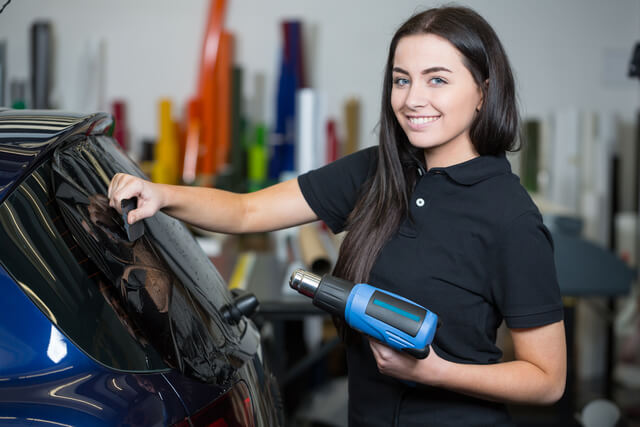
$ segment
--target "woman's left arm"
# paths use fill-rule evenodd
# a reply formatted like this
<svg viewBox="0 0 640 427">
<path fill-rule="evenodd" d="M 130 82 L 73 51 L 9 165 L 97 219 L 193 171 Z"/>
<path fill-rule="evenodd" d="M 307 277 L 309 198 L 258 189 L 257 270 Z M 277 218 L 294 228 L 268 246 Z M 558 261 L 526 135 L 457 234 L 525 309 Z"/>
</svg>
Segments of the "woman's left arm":
<svg viewBox="0 0 640 427">
<path fill-rule="evenodd" d="M 523 329 L 511 329 L 516 360 L 486 365 L 454 363 L 441 358 L 433 350 L 424 360 L 418 360 L 388 347 L 376 341 L 369 341 L 379 369 L 381 373 L 401 379 L 440 387 L 484 399 L 508 403 L 551 404 L 560 399 L 564 392 L 566 376 L 566 347 L 564 322 L 561 321 L 543 326 Z"/>
</svg>

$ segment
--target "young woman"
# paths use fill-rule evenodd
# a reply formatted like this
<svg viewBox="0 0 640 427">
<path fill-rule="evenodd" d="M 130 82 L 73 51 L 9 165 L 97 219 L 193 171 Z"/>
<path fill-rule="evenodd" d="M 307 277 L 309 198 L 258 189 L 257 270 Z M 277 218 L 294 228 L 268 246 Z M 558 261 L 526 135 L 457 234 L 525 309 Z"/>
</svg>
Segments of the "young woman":
<svg viewBox="0 0 640 427">
<path fill-rule="evenodd" d="M 115 175 L 108 191 L 112 206 L 118 210 L 122 199 L 138 196 L 138 208 L 129 214 L 130 223 L 150 216 L 160 209 L 182 220 L 212 230 L 233 233 L 273 230 L 322 219 L 335 231 L 348 230 L 333 274 L 357 282 L 366 282 L 407 297 L 437 313 L 441 320 L 429 357 L 420 361 L 352 332 L 346 334 L 349 381 L 349 418 L 351 426 L 512 425 L 503 403 L 551 404 L 562 396 L 565 387 L 566 353 L 562 306 L 555 274 L 551 240 L 537 209 L 510 169 L 504 153 L 514 148 L 519 125 L 512 73 L 502 45 L 486 20 L 467 8 L 442 7 L 414 15 L 398 29 L 391 42 L 383 86 L 379 145 L 358 152 L 299 177 L 255 193 L 239 195 L 212 189 L 160 185 L 122 174 Z M 501 351 L 495 344 L 497 328 L 504 319 L 510 331 L 515 351 L 514 361 L 501 361 Z"/>
</svg>

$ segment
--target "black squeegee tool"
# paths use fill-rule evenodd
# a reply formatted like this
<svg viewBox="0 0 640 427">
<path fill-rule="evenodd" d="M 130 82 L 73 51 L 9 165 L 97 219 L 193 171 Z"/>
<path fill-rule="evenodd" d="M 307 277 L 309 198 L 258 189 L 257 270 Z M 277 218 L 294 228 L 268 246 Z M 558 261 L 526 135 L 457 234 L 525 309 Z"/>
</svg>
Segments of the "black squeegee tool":
<svg viewBox="0 0 640 427">
<path fill-rule="evenodd" d="M 140 238 L 144 233 L 144 224 L 142 221 L 138 221 L 133 224 L 129 224 L 127 219 L 129 212 L 137 207 L 137 198 L 136 197 L 128 199 L 125 199 L 121 201 L 122 216 L 124 225 L 129 241 L 133 242 Z"/>
</svg>

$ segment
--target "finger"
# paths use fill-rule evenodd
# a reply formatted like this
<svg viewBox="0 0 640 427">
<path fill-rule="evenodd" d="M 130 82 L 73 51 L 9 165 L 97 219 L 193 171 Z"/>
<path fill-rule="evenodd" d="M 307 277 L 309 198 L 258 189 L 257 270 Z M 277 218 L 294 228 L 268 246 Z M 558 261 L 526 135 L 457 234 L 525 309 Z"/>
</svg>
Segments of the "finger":
<svg viewBox="0 0 640 427">
<path fill-rule="evenodd" d="M 116 200 L 116 194 L 123 184 L 123 180 L 126 180 L 126 176 L 121 173 L 117 173 L 112 179 L 109 185 L 108 192 L 109 205 L 114 208 L 119 209 L 119 200 Z"/>
<path fill-rule="evenodd" d="M 132 176 L 122 173 L 117 173 L 112 177 L 108 190 L 108 197 L 112 196 L 115 190 L 122 186 L 124 180 L 125 181 Z"/>
<path fill-rule="evenodd" d="M 116 182 L 110 198 L 110 205 L 120 213 L 122 212 L 121 205 L 122 200 L 128 199 L 136 196 L 140 200 L 143 187 L 142 181 L 138 178 L 126 175 L 128 176 L 123 176 Z"/>
<path fill-rule="evenodd" d="M 111 199 L 112 193 L 118 179 L 118 177 L 119 173 L 116 173 L 112 178 L 109 184 L 107 191 L 107 197 L 111 204 Z"/>
<path fill-rule="evenodd" d="M 369 344 L 371 349 L 373 353 L 377 360 L 380 356 L 381 357 L 379 346 L 381 345 L 377 343 L 377 342 L 371 339 L 369 339 Z"/>
<path fill-rule="evenodd" d="M 378 367 L 379 370 L 380 368 L 380 361 L 382 360 L 379 355 L 375 347 L 372 343 L 370 343 L 370 347 L 376 364 Z"/>
<path fill-rule="evenodd" d="M 155 209 L 148 204 L 143 204 L 142 207 L 139 207 L 130 211 L 127 218 L 128 224 L 132 224 L 140 220 L 150 217 L 155 213 Z"/>
<path fill-rule="evenodd" d="M 371 341 L 372 348 L 375 348 L 376 353 L 381 360 L 389 360 L 393 358 L 396 351 L 387 345 L 375 340 Z"/>
</svg>

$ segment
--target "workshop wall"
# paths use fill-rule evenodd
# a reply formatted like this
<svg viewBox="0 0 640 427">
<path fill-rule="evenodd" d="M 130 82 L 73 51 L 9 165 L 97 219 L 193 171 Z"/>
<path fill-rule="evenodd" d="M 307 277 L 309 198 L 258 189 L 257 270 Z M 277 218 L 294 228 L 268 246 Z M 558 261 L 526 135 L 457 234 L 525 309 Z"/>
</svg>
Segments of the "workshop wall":
<svg viewBox="0 0 640 427">
<path fill-rule="evenodd" d="M 195 90 L 200 55 L 209 2 L 205 0 L 176 1 L 140 0 L 111 0 L 106 2 L 79 0 L 13 0 L 0 16 L 0 40 L 7 39 L 8 81 L 29 78 L 29 28 L 34 19 L 45 18 L 53 22 L 56 51 L 53 100 L 58 108 L 70 110 L 87 109 L 77 83 L 82 80 L 78 58 L 91 47 L 104 40 L 106 48 L 105 85 L 102 108 L 107 109 L 113 99 L 120 98 L 128 102 L 132 147 L 134 155 L 141 138 L 156 135 L 156 102 L 160 96 L 169 96 L 180 109 Z M 640 1 L 622 0 L 611 3 L 597 0 L 542 1 L 514 0 L 477 0 L 462 2 L 478 10 L 494 27 L 505 44 L 516 74 L 524 116 L 542 116 L 559 108 L 569 107 L 601 112 L 616 112 L 631 121 L 640 104 L 640 89 L 637 82 L 626 77 L 626 69 L 633 44 L 640 39 Z M 389 40 L 397 25 L 413 12 L 440 3 L 403 0 L 387 2 L 325 0 L 321 1 L 278 0 L 265 2 L 256 0 L 230 0 L 225 26 L 236 35 L 236 61 L 246 69 L 245 98 L 252 99 L 254 76 L 259 73 L 265 76 L 265 104 L 262 108 L 267 125 L 273 122 L 280 40 L 279 23 L 283 18 L 299 18 L 304 23 L 308 54 L 308 73 L 312 86 L 324 93 L 328 115 L 341 116 L 344 103 L 350 96 L 361 100 L 360 134 L 362 147 L 376 143 L 372 133 L 377 121 L 383 65 Z"/>
</svg>

